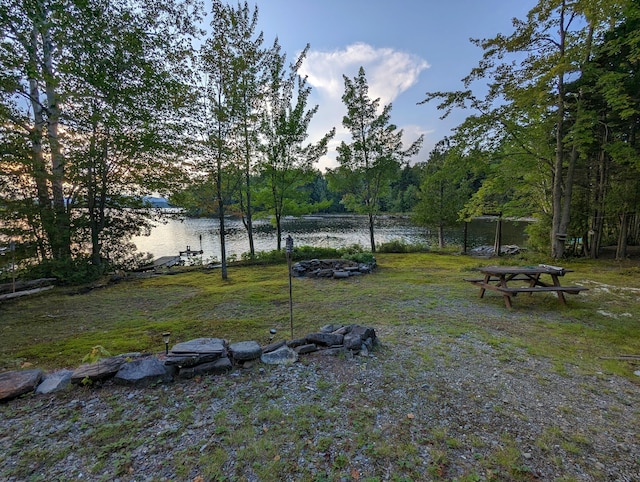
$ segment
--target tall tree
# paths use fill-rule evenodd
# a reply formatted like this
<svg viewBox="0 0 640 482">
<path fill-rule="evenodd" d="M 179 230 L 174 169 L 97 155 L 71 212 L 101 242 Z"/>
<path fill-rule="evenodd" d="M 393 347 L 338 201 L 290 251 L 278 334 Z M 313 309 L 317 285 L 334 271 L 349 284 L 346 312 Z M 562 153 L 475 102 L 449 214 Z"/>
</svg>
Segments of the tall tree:
<svg viewBox="0 0 640 482">
<path fill-rule="evenodd" d="M 419 193 L 419 201 L 415 208 L 414 219 L 420 224 L 437 227 L 439 248 L 445 246 L 444 229 L 453 225 L 462 219 L 465 205 L 469 200 L 475 187 L 475 183 L 481 175 L 481 167 L 472 161 L 473 156 L 467 154 L 466 159 L 462 159 L 455 149 L 451 149 L 447 139 L 437 145 L 431 152 L 423 170 L 423 175 Z"/>
<path fill-rule="evenodd" d="M 1 159 L 0 163 L 10 162 L 14 171 L 23 173 L 23 217 L 17 223 L 28 227 L 21 240 L 36 239 L 40 258 L 67 262 L 73 254 L 82 258 L 89 249 L 95 267 L 100 270 L 105 253 L 124 252 L 117 247 L 144 228 L 144 219 L 133 215 L 129 208 L 140 205 L 140 196 L 160 188 L 158 182 L 167 171 L 167 161 L 180 116 L 176 109 L 185 97 L 179 65 L 188 51 L 186 39 L 195 33 L 197 14 L 189 5 L 174 0 L 159 4 L 152 2 L 49 0 L 29 0 L 23 3 L 7 0 L 0 3 L 2 34 L 9 40 L 0 45 L 4 76 L 1 85 L 3 126 L 14 140 L 20 138 L 21 155 Z"/>
<path fill-rule="evenodd" d="M 274 215 L 277 234 L 277 249 L 281 250 L 282 232 L 282 218 L 286 213 L 295 214 L 311 209 L 311 204 L 303 201 L 301 187 L 314 178 L 313 164 L 326 153 L 328 143 L 335 133 L 334 128 L 317 142 L 305 144 L 308 134 L 309 125 L 319 106 L 307 109 L 307 104 L 311 89 L 306 80 L 298 74 L 300 68 L 309 48 L 308 44 L 294 63 L 286 67 L 286 55 L 282 54 L 277 38 L 267 58 L 268 79 L 265 88 L 266 105 L 261 125 L 261 133 L 263 140 L 260 168 L 261 175 L 266 185 L 266 194 L 261 197 L 266 210 Z"/>
<path fill-rule="evenodd" d="M 260 114 L 264 104 L 262 87 L 264 83 L 265 61 L 266 52 L 262 46 L 263 40 L 263 33 L 256 33 L 258 18 L 258 8 L 254 7 L 253 14 L 249 10 L 247 2 L 242 5 L 238 4 L 233 18 L 234 28 L 229 32 L 227 48 L 234 53 L 231 65 L 234 81 L 231 86 L 230 97 L 234 108 L 233 149 L 232 154 L 242 176 L 237 197 L 237 206 L 247 233 L 249 242 L 249 252 L 252 257 L 255 253 L 253 230 L 253 193 L 255 189 L 253 182 L 257 170 L 256 166 L 260 144 L 259 139 Z"/>
<path fill-rule="evenodd" d="M 360 67 L 358 75 L 353 79 L 343 76 L 345 89 L 342 99 L 347 109 L 347 113 L 343 118 L 342 125 L 350 131 L 352 142 L 347 144 L 343 141 L 339 146 L 337 160 L 340 166 L 327 174 L 334 188 L 345 190 L 348 194 L 343 197 L 344 206 L 354 211 L 368 216 L 371 251 L 375 253 L 375 221 L 380 208 L 380 199 L 389 191 L 391 183 L 397 175 L 400 167 L 406 160 L 418 153 L 423 141 L 422 135 L 407 149 L 403 150 L 402 136 L 404 132 L 390 122 L 391 103 L 379 110 L 380 99 L 371 100 L 368 91 L 368 85 L 364 68 Z"/>
<path fill-rule="evenodd" d="M 205 182 L 213 182 L 219 225 L 219 234 L 221 250 L 221 275 L 223 280 L 228 279 L 226 252 L 226 237 L 225 218 L 233 197 L 237 193 L 240 176 L 238 167 L 233 161 L 234 146 L 233 141 L 237 110 L 234 101 L 235 85 L 238 79 L 238 72 L 234 69 L 237 65 L 233 50 L 230 46 L 230 39 L 234 34 L 240 12 L 220 0 L 213 0 L 212 8 L 211 34 L 200 50 L 200 67 L 204 82 L 202 101 L 202 110 L 204 120 L 201 162 L 197 166 L 197 170 L 204 173 Z"/>
<path fill-rule="evenodd" d="M 481 113 L 478 117 L 491 133 L 510 137 L 531 153 L 547 173 L 550 201 L 550 236 L 551 254 L 555 259 L 563 256 L 569 225 L 576 167 L 580 152 L 568 122 L 572 100 L 567 89 L 568 79 L 579 77 L 591 55 L 594 35 L 617 18 L 619 7 L 625 0 L 601 0 L 596 2 L 589 0 L 540 0 L 523 21 L 514 19 L 515 32 L 508 36 L 498 35 L 494 38 L 474 41 L 485 51 L 482 61 L 464 80 L 467 88 L 480 79 L 490 79 L 489 90 L 484 100 L 474 96 L 471 90 L 451 93 L 430 93 L 426 100 L 437 98 L 444 99 L 441 108 L 449 109 L 469 104 Z M 540 148 L 521 135 L 524 126 L 535 131 L 546 130 L 548 141 Z"/>
</svg>

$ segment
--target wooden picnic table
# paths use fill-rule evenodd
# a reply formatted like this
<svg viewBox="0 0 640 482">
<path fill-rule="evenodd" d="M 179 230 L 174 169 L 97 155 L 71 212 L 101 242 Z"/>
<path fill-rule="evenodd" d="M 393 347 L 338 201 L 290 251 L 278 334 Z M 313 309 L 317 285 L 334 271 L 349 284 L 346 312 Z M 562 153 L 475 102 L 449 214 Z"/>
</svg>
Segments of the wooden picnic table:
<svg viewBox="0 0 640 482">
<path fill-rule="evenodd" d="M 559 267 L 546 265 L 536 266 L 487 266 L 477 270 L 485 276 L 477 279 L 464 279 L 480 287 L 480 295 L 482 299 L 487 289 L 499 292 L 503 297 L 507 308 L 512 308 L 511 299 L 519 293 L 555 292 L 562 303 L 566 305 L 565 293 L 574 294 L 589 289 L 581 286 L 562 286 L 559 278 L 570 272 L 574 271 Z M 519 282 L 518 286 L 514 286 L 514 282 Z"/>
</svg>

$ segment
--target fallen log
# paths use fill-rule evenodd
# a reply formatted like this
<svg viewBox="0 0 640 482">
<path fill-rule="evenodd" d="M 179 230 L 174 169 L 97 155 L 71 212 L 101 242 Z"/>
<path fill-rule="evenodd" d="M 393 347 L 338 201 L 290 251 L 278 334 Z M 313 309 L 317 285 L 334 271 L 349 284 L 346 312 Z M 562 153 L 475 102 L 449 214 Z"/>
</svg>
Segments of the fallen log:
<svg viewBox="0 0 640 482">
<path fill-rule="evenodd" d="M 6 300 L 10 299 L 34 294 L 54 288 L 54 286 L 50 285 L 52 286 L 47 286 L 39 288 L 28 290 L 18 291 L 14 293 L 10 293 L 2 295 L 0 295 L 0 301 Z"/>
</svg>

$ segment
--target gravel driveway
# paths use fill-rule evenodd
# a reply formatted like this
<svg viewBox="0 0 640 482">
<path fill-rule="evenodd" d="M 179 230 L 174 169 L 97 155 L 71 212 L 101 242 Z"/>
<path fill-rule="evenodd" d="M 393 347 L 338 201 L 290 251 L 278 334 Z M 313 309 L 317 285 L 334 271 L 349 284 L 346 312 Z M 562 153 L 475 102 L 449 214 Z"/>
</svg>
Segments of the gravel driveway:
<svg viewBox="0 0 640 482">
<path fill-rule="evenodd" d="M 221 376 L 204 377 L 136 390 L 107 383 L 101 387 L 71 389 L 54 395 L 28 396 L 0 405 L 0 480 L 40 480 L 202 481 L 209 480 L 449 480 L 640 481 L 640 385 L 622 377 L 586 372 L 575 366 L 559 367 L 503 340 L 496 342 L 471 334 L 449 333 L 419 324 L 375 327 L 381 343 L 373 353 L 355 358 L 310 356 L 293 366 L 256 366 Z"/>
</svg>

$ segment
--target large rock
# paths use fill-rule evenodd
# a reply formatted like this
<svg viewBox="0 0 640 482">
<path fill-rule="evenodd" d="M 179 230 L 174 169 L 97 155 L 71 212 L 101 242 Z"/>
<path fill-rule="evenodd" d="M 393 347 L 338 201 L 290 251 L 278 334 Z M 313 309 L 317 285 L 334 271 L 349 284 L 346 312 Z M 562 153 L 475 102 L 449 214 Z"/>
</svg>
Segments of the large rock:
<svg viewBox="0 0 640 482">
<path fill-rule="evenodd" d="M 92 364 L 82 365 L 75 370 L 72 375 L 71 380 L 72 384 L 82 384 L 88 381 L 92 382 L 101 381 L 105 379 L 113 377 L 120 369 L 125 362 L 125 358 L 121 356 L 115 356 L 102 359 Z"/>
<path fill-rule="evenodd" d="M 344 342 L 345 348 L 355 351 L 359 351 L 363 344 L 371 348 L 376 339 L 375 329 L 364 327 L 360 325 L 352 325 L 348 332 L 344 337 Z"/>
<path fill-rule="evenodd" d="M 46 375 L 36 389 L 36 394 L 46 394 L 60 391 L 70 385 L 73 372 L 72 370 L 60 370 Z"/>
<path fill-rule="evenodd" d="M 226 352 L 220 353 L 214 352 L 216 353 L 194 354 L 176 354 L 170 353 L 165 359 L 164 363 L 168 366 L 188 367 L 211 362 L 223 357 L 226 357 Z"/>
<path fill-rule="evenodd" d="M 313 344 L 327 346 L 342 345 L 343 343 L 344 336 L 340 334 L 334 333 L 312 333 L 305 337 L 307 344 Z"/>
<path fill-rule="evenodd" d="M 255 341 L 244 341 L 229 345 L 229 351 L 232 357 L 236 361 L 246 361 L 258 359 L 262 354 L 262 349 L 260 345 Z"/>
<path fill-rule="evenodd" d="M 33 392 L 42 378 L 43 372 L 38 369 L 33 369 L 31 370 L 12 371 L 8 372 L 0 373 L 0 401 L 3 401 L 15 398 L 26 393 Z"/>
<path fill-rule="evenodd" d="M 191 367 L 183 368 L 179 369 L 179 377 L 184 378 L 192 378 L 197 375 L 214 374 L 222 374 L 232 370 L 232 365 L 231 360 L 227 357 L 223 357 L 214 361 Z"/>
<path fill-rule="evenodd" d="M 291 348 L 287 346 L 282 346 L 282 347 L 274 351 L 267 353 L 263 353 L 260 358 L 263 363 L 267 364 L 284 365 L 293 363 L 298 360 L 298 355 L 296 351 Z"/>
<path fill-rule="evenodd" d="M 124 364 L 122 366 L 116 374 L 114 378 L 115 382 L 122 385 L 130 385 L 138 387 L 144 387 L 156 383 L 171 381 L 171 376 L 164 364 L 155 357 L 148 357 L 131 361 Z"/>
<path fill-rule="evenodd" d="M 212 354 L 225 355 L 225 341 L 217 338 L 199 338 L 190 341 L 179 343 L 173 346 L 170 352 L 172 354 L 180 355 L 205 354 Z"/>
</svg>

